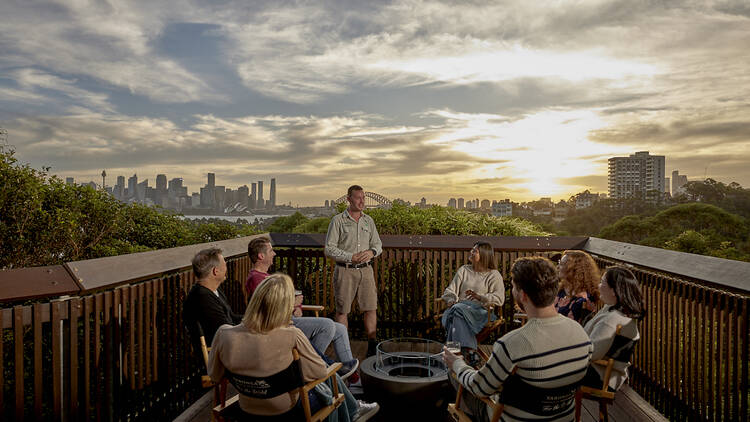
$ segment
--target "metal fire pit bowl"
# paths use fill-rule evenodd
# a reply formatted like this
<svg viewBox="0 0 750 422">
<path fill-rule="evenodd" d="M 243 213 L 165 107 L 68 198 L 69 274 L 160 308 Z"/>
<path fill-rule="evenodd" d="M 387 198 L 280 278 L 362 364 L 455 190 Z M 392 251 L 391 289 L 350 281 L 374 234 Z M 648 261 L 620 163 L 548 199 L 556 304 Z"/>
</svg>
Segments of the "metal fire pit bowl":
<svg viewBox="0 0 750 422">
<path fill-rule="evenodd" d="M 361 375 L 363 388 L 365 396 L 386 401 L 419 401 L 433 404 L 441 399 L 444 391 L 448 386 L 448 369 L 442 359 L 442 343 L 430 340 L 417 338 L 395 338 L 378 343 L 376 355 L 365 359 L 361 366 Z"/>
</svg>

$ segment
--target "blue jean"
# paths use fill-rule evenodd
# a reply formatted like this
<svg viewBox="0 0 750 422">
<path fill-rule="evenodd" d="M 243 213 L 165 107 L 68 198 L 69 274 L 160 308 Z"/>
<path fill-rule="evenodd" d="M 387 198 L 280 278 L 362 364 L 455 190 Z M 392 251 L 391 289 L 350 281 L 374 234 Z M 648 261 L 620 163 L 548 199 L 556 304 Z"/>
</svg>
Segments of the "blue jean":
<svg viewBox="0 0 750 422">
<path fill-rule="evenodd" d="M 323 353 L 332 342 L 334 351 L 340 362 L 348 362 L 354 359 L 352 353 L 347 328 L 343 325 L 328 318 L 312 317 L 292 317 L 293 322 L 306 336 L 317 350 Z"/>
</svg>

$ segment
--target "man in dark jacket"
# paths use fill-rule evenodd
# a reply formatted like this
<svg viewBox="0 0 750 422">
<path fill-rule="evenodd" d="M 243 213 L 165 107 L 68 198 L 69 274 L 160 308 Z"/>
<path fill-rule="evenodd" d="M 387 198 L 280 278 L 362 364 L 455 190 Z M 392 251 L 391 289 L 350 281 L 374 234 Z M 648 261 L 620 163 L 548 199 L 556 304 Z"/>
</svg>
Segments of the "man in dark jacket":
<svg viewBox="0 0 750 422">
<path fill-rule="evenodd" d="M 219 248 L 210 248 L 201 251 L 196 254 L 192 261 L 193 272 L 197 280 L 186 297 L 183 307 L 183 320 L 189 331 L 194 345 L 198 344 L 200 333 L 198 327 L 199 323 L 207 344 L 210 345 L 217 330 L 221 325 L 226 324 L 236 325 L 241 321 L 242 315 L 233 313 L 225 295 L 218 288 L 226 278 L 227 266 Z"/>
</svg>

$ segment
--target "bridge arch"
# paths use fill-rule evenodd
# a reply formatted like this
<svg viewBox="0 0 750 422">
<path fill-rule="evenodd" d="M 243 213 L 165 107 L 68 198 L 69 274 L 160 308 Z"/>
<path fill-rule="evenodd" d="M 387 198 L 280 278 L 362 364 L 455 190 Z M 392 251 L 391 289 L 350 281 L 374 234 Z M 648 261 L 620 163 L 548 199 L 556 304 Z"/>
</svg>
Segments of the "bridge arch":
<svg viewBox="0 0 750 422">
<path fill-rule="evenodd" d="M 365 191 L 365 206 L 367 209 L 376 208 L 391 208 L 393 201 L 380 194 L 373 192 L 369 192 Z M 346 195 L 343 195 L 334 201 L 335 204 L 344 203 L 346 202 Z"/>
</svg>

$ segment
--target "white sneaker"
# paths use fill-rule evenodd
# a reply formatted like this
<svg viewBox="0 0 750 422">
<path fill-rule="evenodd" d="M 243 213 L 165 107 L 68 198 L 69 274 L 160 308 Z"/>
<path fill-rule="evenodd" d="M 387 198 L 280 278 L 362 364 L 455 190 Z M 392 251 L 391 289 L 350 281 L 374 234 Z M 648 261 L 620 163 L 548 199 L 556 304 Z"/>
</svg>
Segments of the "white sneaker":
<svg viewBox="0 0 750 422">
<path fill-rule="evenodd" d="M 363 422 L 368 420 L 374 416 L 379 410 L 379 404 L 376 402 L 368 403 L 361 400 L 358 400 L 359 409 L 355 415 L 354 414 L 353 422 Z"/>
</svg>

